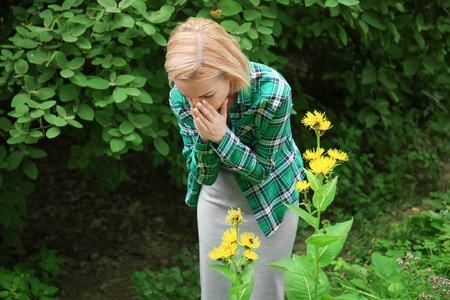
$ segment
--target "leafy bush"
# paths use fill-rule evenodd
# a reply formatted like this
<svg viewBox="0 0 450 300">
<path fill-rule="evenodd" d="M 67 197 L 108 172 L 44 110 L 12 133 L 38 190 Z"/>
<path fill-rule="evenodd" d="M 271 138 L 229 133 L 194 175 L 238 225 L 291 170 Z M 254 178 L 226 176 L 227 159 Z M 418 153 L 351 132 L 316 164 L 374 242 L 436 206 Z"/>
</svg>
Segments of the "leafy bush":
<svg viewBox="0 0 450 300">
<path fill-rule="evenodd" d="M 184 248 L 180 256 L 175 256 L 171 259 L 173 264 L 178 264 L 181 262 L 183 271 L 177 266 L 168 269 L 163 267 L 161 270 L 162 272 L 156 273 L 147 269 L 140 271 L 134 272 L 131 277 L 134 287 L 133 292 L 141 299 L 179 299 L 183 298 L 192 299 L 200 299 L 200 283 L 198 257 L 198 244 L 195 249 L 191 250 Z"/>
<path fill-rule="evenodd" d="M 56 256 L 54 251 L 47 250 L 44 246 L 39 253 L 34 257 L 29 258 L 28 261 L 20 263 L 14 266 L 13 271 L 4 267 L 0 267 L 0 299 L 38 299 L 42 300 L 51 299 L 59 299 L 52 297 L 58 292 L 58 288 L 48 284 L 57 279 L 61 272 L 60 268 L 68 259 L 61 256 Z"/>
</svg>

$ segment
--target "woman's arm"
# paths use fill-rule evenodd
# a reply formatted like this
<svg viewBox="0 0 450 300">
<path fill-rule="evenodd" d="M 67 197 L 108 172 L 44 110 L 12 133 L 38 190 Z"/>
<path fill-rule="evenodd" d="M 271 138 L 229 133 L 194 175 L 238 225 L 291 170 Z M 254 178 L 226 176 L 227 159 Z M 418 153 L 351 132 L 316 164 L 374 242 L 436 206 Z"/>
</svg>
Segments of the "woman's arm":
<svg viewBox="0 0 450 300">
<path fill-rule="evenodd" d="M 178 120 L 178 122 L 184 146 L 182 153 L 186 160 L 188 170 L 199 184 L 210 185 L 214 183 L 217 177 L 220 165 L 220 159 L 211 146 L 211 142 L 201 143 L 201 139 L 196 129 L 195 128 L 188 100 L 183 97 L 177 90 L 172 90 L 169 98 L 171 107 Z"/>
<path fill-rule="evenodd" d="M 280 150 L 286 143 L 290 143 L 291 136 L 290 119 L 292 108 L 292 101 L 290 88 L 286 87 L 276 94 L 269 96 L 261 96 L 262 100 L 256 105 L 253 119 L 261 133 L 253 147 L 251 148 L 240 141 L 238 137 L 228 128 L 225 136 L 221 143 L 217 146 L 213 145 L 214 150 L 218 155 L 221 161 L 231 169 L 239 174 L 246 180 L 256 183 L 263 181 L 274 171 L 276 160 Z"/>
</svg>

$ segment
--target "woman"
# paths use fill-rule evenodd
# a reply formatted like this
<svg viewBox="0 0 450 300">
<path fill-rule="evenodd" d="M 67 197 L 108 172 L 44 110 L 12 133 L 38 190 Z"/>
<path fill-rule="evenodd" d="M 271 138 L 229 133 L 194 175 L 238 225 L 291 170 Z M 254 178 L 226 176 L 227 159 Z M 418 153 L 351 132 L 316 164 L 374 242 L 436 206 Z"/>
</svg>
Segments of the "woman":
<svg viewBox="0 0 450 300">
<path fill-rule="evenodd" d="M 251 299 L 284 299 L 283 271 L 261 266 L 282 257 L 291 257 L 299 218 L 284 205 L 296 203 L 299 194 L 295 190 L 295 183 L 303 178 L 303 165 L 299 151 L 292 137 L 289 118 L 292 110 L 291 89 L 283 77 L 268 66 L 248 61 L 236 40 L 214 21 L 201 18 L 191 18 L 174 29 L 168 42 L 165 66 L 170 83 L 174 85 L 170 95 L 170 105 L 178 120 L 184 145 L 183 154 L 187 160 L 189 172 L 186 204 L 197 207 L 200 253 L 200 268 L 202 300 L 228 299 L 231 282 L 222 275 L 207 266 L 214 262 L 208 258 L 208 251 L 220 244 L 222 234 L 228 228 L 224 221 L 230 207 L 241 209 L 247 222 L 242 225 L 241 230 L 252 232 L 261 237 L 265 235 L 267 239 L 262 240 L 258 253 L 260 258 L 256 261 L 254 290 Z"/>
</svg>

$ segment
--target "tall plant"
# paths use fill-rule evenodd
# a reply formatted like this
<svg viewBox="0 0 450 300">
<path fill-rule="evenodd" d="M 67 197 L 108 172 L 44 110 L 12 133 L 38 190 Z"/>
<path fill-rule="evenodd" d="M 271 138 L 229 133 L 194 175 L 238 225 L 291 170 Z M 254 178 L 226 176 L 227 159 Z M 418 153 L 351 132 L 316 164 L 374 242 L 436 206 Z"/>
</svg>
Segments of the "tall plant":
<svg viewBox="0 0 450 300">
<path fill-rule="evenodd" d="M 314 113 L 308 112 L 302 120 L 303 124 L 316 132 L 317 148 L 304 152 L 303 157 L 309 163 L 309 167 L 306 171 L 307 180 L 302 181 L 297 183 L 296 187 L 303 194 L 304 198 L 301 204 L 306 209 L 286 204 L 288 207 L 314 228 L 315 232 L 306 240 L 307 246 L 307 256 L 301 256 L 294 255 L 290 258 L 282 258 L 267 266 L 280 269 L 285 271 L 285 290 L 289 299 L 354 299 L 355 295 L 348 295 L 337 298 L 330 296 L 330 283 L 322 268 L 328 266 L 341 250 L 352 225 L 353 219 L 332 225 L 329 220 L 322 219 L 324 212 L 335 198 L 338 176 L 333 177 L 333 170 L 342 163 L 348 160 L 348 154 L 337 149 L 330 149 L 326 151 L 321 147 L 321 137 L 333 126 L 323 113 L 314 111 Z M 309 189 L 313 189 L 312 202 L 308 196 Z"/>
</svg>

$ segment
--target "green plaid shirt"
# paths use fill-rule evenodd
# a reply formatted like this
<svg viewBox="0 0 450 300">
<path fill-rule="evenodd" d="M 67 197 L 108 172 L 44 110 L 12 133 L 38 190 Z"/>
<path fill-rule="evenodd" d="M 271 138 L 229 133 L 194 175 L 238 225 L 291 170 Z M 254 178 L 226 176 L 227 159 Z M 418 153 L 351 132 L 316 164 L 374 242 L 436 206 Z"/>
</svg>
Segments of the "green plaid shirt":
<svg viewBox="0 0 450 300">
<path fill-rule="evenodd" d="M 290 117 L 292 110 L 292 101 L 291 88 L 285 80 L 278 72 L 267 66 L 250 62 L 250 79 L 251 85 L 248 91 L 240 91 L 237 100 L 230 108 L 231 128 L 227 128 L 226 135 L 219 145 L 211 142 L 201 143 L 193 122 L 188 99 L 181 95 L 175 85 L 170 94 L 170 105 L 178 119 L 181 134 L 184 144 L 183 154 L 186 159 L 189 172 L 186 202 L 189 206 L 197 206 L 201 185 L 212 185 L 218 176 L 219 168 L 224 166 L 231 171 L 249 203 L 258 223 L 267 238 L 274 233 L 281 224 L 286 208 L 282 202 L 291 204 L 297 200 L 299 195 L 295 188 L 295 183 L 302 180 L 304 175 L 303 164 L 300 153 L 292 137 L 290 122 Z"/>
</svg>

